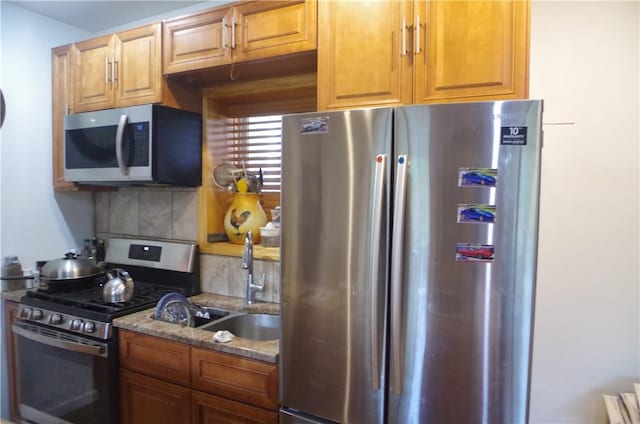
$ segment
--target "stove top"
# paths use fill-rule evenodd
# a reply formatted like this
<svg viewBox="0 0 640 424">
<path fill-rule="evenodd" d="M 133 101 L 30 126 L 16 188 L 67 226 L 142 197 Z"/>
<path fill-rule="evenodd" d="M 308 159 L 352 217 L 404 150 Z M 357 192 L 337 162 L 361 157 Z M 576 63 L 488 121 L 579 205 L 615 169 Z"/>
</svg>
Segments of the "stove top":
<svg viewBox="0 0 640 424">
<path fill-rule="evenodd" d="M 145 282 L 135 281 L 134 293 L 131 301 L 116 303 L 104 302 L 102 298 L 102 287 L 96 287 L 70 292 L 53 292 L 43 289 L 28 291 L 21 301 L 25 305 L 57 311 L 83 318 L 109 322 L 118 317 L 152 307 L 166 294 L 171 292 L 186 293 L 184 288 L 164 286 Z"/>
<path fill-rule="evenodd" d="M 118 239 L 107 239 L 106 248 L 107 269 L 124 268 L 134 280 L 134 294 L 130 301 L 119 303 L 104 302 L 102 296 L 103 292 L 104 278 L 96 277 L 92 287 L 71 290 L 44 288 L 30 290 L 21 299 L 17 318 L 31 323 L 105 339 L 111 337 L 111 322 L 114 318 L 154 307 L 165 294 L 175 292 L 189 296 L 200 293 L 199 256 L 196 243 L 184 242 L 134 239 Z"/>
</svg>

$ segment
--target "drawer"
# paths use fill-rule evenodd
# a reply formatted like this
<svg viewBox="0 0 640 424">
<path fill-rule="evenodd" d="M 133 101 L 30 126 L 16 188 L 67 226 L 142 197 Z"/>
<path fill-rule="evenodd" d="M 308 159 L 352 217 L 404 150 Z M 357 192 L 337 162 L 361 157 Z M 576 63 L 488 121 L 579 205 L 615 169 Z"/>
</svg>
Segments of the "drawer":
<svg viewBox="0 0 640 424">
<path fill-rule="evenodd" d="M 278 370 L 277 365 L 218 352 L 196 348 L 192 348 L 191 352 L 192 382 L 192 387 L 199 390 L 225 398 L 239 401 L 269 409 L 277 410 L 279 405 L 278 398 Z"/>
<path fill-rule="evenodd" d="M 141 373 L 174 383 L 189 386 L 190 380 L 190 346 L 166 340 L 159 338 L 125 330 L 119 330 L 119 347 L 120 367 Z"/>
</svg>

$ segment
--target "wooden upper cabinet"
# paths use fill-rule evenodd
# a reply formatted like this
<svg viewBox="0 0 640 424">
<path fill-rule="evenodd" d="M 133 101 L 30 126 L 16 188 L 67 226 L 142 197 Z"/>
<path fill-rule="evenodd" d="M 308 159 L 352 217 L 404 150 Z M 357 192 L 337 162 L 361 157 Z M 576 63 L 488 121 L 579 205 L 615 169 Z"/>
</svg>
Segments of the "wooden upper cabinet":
<svg viewBox="0 0 640 424">
<path fill-rule="evenodd" d="M 74 44 L 72 52 L 73 62 L 74 104 L 74 112 L 80 112 L 158 102 L 162 101 L 162 85 L 161 58 L 162 51 L 161 24 L 157 23 L 116 34 L 104 36 Z"/>
<path fill-rule="evenodd" d="M 161 23 L 150 25 L 116 34 L 115 55 L 116 61 L 114 82 L 115 100 L 117 106 L 127 106 L 160 102 L 163 100 L 162 93 L 162 30 Z"/>
<path fill-rule="evenodd" d="M 405 47 L 408 34 L 402 28 L 403 19 L 407 19 L 411 12 L 411 2 L 392 0 L 386 1 L 320 1 L 319 6 L 319 28 L 323 28 L 318 34 L 318 104 L 320 110 L 338 108 L 376 106 L 388 106 L 405 103 L 411 103 L 412 89 L 412 79 L 409 56 L 401 51 L 403 44 L 402 38 L 405 37 Z"/>
<path fill-rule="evenodd" d="M 73 44 L 72 55 L 73 60 L 72 69 L 72 74 L 74 98 L 74 112 L 104 109 L 113 107 L 115 97 L 111 82 L 115 39 L 114 35 L 108 35 Z"/>
<path fill-rule="evenodd" d="M 468 1 L 455 0 L 437 1 L 415 1 L 380 0 L 363 2 L 319 2 L 319 26 L 328 30 L 318 33 L 318 110 L 420 103 L 526 98 L 528 93 L 529 21 L 529 2 L 520 0 Z"/>
<path fill-rule="evenodd" d="M 415 78 L 415 103 L 426 103 L 447 100 L 472 100 L 519 99 L 528 97 L 529 15 L 529 2 L 515 0 L 511 1 L 448 1 L 416 2 L 415 16 L 420 16 L 425 23 L 420 32 L 421 52 L 415 52 L 414 74 Z"/>
<path fill-rule="evenodd" d="M 260 1 L 244 2 L 232 7 L 217 8 L 203 13 L 170 20 L 164 22 L 164 42 L 163 71 L 165 75 L 200 70 L 240 62 L 282 56 L 316 49 L 317 15 L 317 7 L 316 0 L 285 1 Z"/>
<path fill-rule="evenodd" d="M 165 75 L 222 65 L 228 63 L 230 58 L 230 53 L 227 28 L 228 22 L 228 9 L 217 9 L 205 13 L 169 20 L 163 23 L 164 42 L 163 65 Z"/>
<path fill-rule="evenodd" d="M 283 55 L 316 49 L 317 15 L 317 5 L 315 0 L 303 0 L 301 1 L 255 1 L 239 5 L 231 10 L 232 31 L 231 44 L 234 57 L 239 60 L 251 60 Z"/>
<path fill-rule="evenodd" d="M 64 180 L 64 116 L 73 112 L 71 107 L 73 98 L 71 79 L 71 61 L 70 57 L 71 45 L 67 45 L 52 49 L 52 128 L 53 186 L 55 190 L 63 191 L 68 190 L 77 190 L 77 184 Z"/>
</svg>

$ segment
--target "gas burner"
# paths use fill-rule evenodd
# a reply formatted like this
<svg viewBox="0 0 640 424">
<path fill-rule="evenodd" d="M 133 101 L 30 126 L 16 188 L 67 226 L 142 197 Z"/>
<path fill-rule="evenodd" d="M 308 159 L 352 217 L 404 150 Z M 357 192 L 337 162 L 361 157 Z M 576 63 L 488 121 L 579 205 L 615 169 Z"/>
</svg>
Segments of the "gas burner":
<svg viewBox="0 0 640 424">
<path fill-rule="evenodd" d="M 54 327 L 68 331 L 86 333 L 85 328 L 107 328 L 98 335 L 94 330 L 89 332 L 92 337 L 110 336 L 110 324 L 113 319 L 128 314 L 151 308 L 167 293 L 176 292 L 188 296 L 199 294 L 200 282 L 198 252 L 195 243 L 153 241 L 148 240 L 108 239 L 106 253 L 107 269 L 122 268 L 128 271 L 134 281 L 134 293 L 131 300 L 120 303 L 104 302 L 103 297 L 103 288 L 106 278 L 101 276 L 82 288 L 76 287 L 67 289 L 64 285 L 37 289 L 29 291 L 21 299 L 20 319 Z"/>
</svg>

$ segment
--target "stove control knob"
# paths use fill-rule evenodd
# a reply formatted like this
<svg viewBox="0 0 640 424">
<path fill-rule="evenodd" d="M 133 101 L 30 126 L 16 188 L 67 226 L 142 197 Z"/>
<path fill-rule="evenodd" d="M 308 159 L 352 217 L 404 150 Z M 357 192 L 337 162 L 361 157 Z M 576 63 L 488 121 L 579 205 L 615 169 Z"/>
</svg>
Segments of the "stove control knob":
<svg viewBox="0 0 640 424">
<path fill-rule="evenodd" d="M 53 325 L 58 325 L 62 323 L 62 316 L 59 314 L 52 314 L 49 319 L 49 323 Z"/>
<path fill-rule="evenodd" d="M 33 311 L 32 308 L 28 307 L 25 308 L 21 310 L 21 317 L 24 318 L 29 319 L 31 316 Z"/>
<path fill-rule="evenodd" d="M 92 322 L 86 322 L 83 327 L 83 331 L 87 333 L 93 333 L 95 330 L 95 324 Z"/>
<path fill-rule="evenodd" d="M 70 329 L 76 331 L 81 329 L 83 324 L 82 320 L 76 319 L 72 319 L 69 326 Z"/>
<path fill-rule="evenodd" d="M 35 309 L 32 314 L 31 318 L 34 320 L 40 320 L 43 318 L 43 314 L 42 310 L 36 309 Z"/>
</svg>

